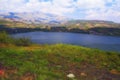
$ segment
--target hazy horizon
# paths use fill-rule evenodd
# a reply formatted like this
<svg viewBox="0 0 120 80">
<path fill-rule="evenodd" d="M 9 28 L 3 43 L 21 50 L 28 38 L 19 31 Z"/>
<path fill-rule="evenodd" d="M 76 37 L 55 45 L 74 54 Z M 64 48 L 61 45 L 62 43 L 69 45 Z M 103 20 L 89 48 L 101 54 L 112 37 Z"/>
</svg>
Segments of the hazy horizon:
<svg viewBox="0 0 120 80">
<path fill-rule="evenodd" d="M 88 20 L 101 20 L 110 21 L 119 22 L 120 24 L 120 0 L 0 0 L 0 13 L 11 12 L 38 12 L 47 13 L 63 16 L 73 19 Z"/>
</svg>

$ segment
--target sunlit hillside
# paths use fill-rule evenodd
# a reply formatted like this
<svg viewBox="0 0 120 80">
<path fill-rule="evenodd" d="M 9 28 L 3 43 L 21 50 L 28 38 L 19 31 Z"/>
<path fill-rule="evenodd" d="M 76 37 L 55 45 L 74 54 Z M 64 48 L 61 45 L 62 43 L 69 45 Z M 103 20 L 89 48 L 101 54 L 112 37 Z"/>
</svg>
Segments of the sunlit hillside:
<svg viewBox="0 0 120 80">
<path fill-rule="evenodd" d="M 92 49 L 79 46 L 67 45 L 62 44 L 50 45 L 40 45 L 34 44 L 29 41 L 29 39 L 22 38 L 20 39 L 16 39 L 9 37 L 5 32 L 3 32 L 1 33 L 0 34 L 0 78 L 2 80 L 48 80 L 46 79 L 53 80 L 98 80 L 105 80 L 110 79 L 119 80 L 120 78 L 120 54 L 115 52 L 107 52 L 96 49 Z"/>
</svg>

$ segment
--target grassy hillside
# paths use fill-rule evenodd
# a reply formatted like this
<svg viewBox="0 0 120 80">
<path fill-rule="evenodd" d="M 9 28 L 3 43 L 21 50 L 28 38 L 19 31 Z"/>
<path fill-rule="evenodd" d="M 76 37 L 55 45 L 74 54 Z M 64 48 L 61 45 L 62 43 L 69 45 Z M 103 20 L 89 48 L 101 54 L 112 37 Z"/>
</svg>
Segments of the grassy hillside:
<svg viewBox="0 0 120 80">
<path fill-rule="evenodd" d="M 115 52 L 106 52 L 95 49 L 93 49 L 77 46 L 61 44 L 51 45 L 41 45 L 33 44 L 29 43 L 29 45 L 24 45 L 26 40 L 27 39 L 17 39 L 17 43 L 23 43 L 21 44 L 16 44 L 16 40 L 10 37 L 5 33 L 0 33 L 1 34 L 0 37 L 0 80 L 120 80 L 120 54 Z M 5 37 L 1 36 L 3 35 L 7 36 Z M 6 38 L 9 40 L 8 42 L 6 39 Z"/>
<path fill-rule="evenodd" d="M 24 32 L 39 31 L 44 31 L 59 32 L 66 32 L 81 33 L 93 34 L 98 35 L 107 35 L 116 36 L 120 36 L 120 24 L 118 23 L 116 23 L 108 21 L 104 21 L 90 20 L 78 20 L 68 21 L 67 23 L 55 25 L 54 24 L 50 25 L 52 24 L 33 24 L 35 23 L 30 24 L 22 22 L 12 20 L 8 19 L 0 19 L 0 31 L 5 31 L 9 33 L 17 33 Z"/>
<path fill-rule="evenodd" d="M 9 28 L 34 28 L 34 25 L 33 24 L 29 24 L 21 22 L 11 20 L 1 19 L 0 20 L 0 25 L 3 25 Z"/>
<path fill-rule="evenodd" d="M 0 25 L 6 25 L 7 27 L 16 28 L 44 28 L 48 27 L 46 28 L 51 27 L 55 27 L 53 26 L 57 27 L 62 26 L 60 27 L 65 27 L 69 29 L 77 28 L 79 29 L 83 29 L 87 30 L 85 29 L 98 28 L 104 28 L 102 27 L 107 28 L 120 28 L 120 24 L 119 23 L 115 23 L 111 21 L 107 21 L 97 20 L 72 20 L 67 22 L 63 24 L 57 24 L 59 25 L 53 24 L 45 24 L 44 23 L 42 24 L 43 23 L 39 24 L 30 23 L 30 24 L 25 22 L 15 21 L 11 19 L 0 19 Z"/>
<path fill-rule="evenodd" d="M 111 21 L 107 21 L 97 20 L 70 20 L 72 21 L 68 21 L 67 24 L 68 27 L 73 28 L 85 29 L 98 28 L 120 28 L 120 24 L 119 23 L 115 23 Z"/>
</svg>

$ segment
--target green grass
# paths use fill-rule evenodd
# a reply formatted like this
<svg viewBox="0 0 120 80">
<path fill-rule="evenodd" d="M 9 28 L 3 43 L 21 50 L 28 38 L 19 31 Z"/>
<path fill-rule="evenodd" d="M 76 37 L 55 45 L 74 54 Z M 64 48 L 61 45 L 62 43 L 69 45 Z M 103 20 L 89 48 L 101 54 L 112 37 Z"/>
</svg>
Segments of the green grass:
<svg viewBox="0 0 120 80">
<path fill-rule="evenodd" d="M 79 46 L 67 45 L 63 44 L 49 45 L 38 45 L 29 43 L 29 46 L 27 43 L 27 46 L 25 41 L 29 41 L 27 38 L 27 40 L 23 38 L 24 39 L 14 39 L 10 37 L 5 33 L 4 32 L 0 34 L 0 43 L 3 44 L 4 44 L 4 46 L 0 46 L 0 71 L 2 68 L 5 72 L 4 76 L 0 74 L 0 80 L 89 80 L 94 80 L 99 79 L 99 75 L 100 77 L 103 73 L 108 72 L 104 75 L 109 75 L 109 73 L 111 77 L 110 71 L 113 70 L 115 70 L 117 74 L 118 75 L 120 71 L 120 53 L 112 52 L 107 52 L 96 49 L 92 49 Z M 75 75 L 75 79 L 70 79 L 66 76 L 70 73 L 72 73 Z M 87 74 L 87 77 L 84 77 L 79 74 L 82 73 L 82 72 Z M 10 45 L 8 47 L 8 44 L 12 44 Z M 15 41 L 17 41 L 17 45 L 16 43 Z M 118 79 L 113 79 L 116 80 Z"/>
<path fill-rule="evenodd" d="M 114 69 L 118 71 L 120 71 L 120 54 L 112 52 L 106 52 L 94 49 L 92 49 L 76 46 L 60 44 L 55 44 L 57 45 L 53 45 L 39 46 L 40 47 L 39 49 L 35 49 L 29 50 L 29 46 L 27 50 L 23 47 L 14 49 L 15 48 L 0 48 L 0 61 L 3 66 L 9 69 L 13 70 L 17 70 L 17 72 L 15 73 L 7 73 L 8 75 L 8 79 L 11 80 L 15 80 L 18 78 L 27 74 L 35 75 L 36 80 L 60 80 L 66 80 L 67 78 L 66 76 L 69 71 L 70 71 L 71 67 L 73 67 L 73 69 L 77 67 L 78 68 L 82 67 L 84 62 L 86 65 L 90 65 L 94 66 L 99 69 L 104 69 L 110 70 Z M 79 77 L 78 75 L 78 80 L 79 80 L 80 75 Z M 74 64 L 74 68 L 73 66 Z M 7 80 L 7 78 L 5 79 Z"/>
<path fill-rule="evenodd" d="M 13 44 L 19 46 L 28 46 L 32 44 L 33 43 L 29 40 L 31 39 L 25 38 L 20 38 L 16 39 L 9 36 L 6 32 L 2 31 L 1 33 L 0 31 L 0 44 Z"/>
</svg>

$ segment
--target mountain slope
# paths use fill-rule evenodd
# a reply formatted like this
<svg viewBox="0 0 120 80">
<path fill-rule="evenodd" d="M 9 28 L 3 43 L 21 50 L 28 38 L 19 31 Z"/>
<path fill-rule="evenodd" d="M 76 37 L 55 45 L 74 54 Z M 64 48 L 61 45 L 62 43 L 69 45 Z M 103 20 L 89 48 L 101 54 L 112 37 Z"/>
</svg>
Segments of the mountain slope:
<svg viewBox="0 0 120 80">
<path fill-rule="evenodd" d="M 19 13 L 11 12 L 7 12 L 5 13 L 0 13 L 0 18 L 13 20 L 14 21 L 18 21 L 27 23 L 31 23 L 40 24 L 40 23 L 45 24 L 59 24 L 63 23 L 66 19 L 65 17 L 52 14 L 47 13 L 35 12 L 26 13 L 28 12 Z"/>
<path fill-rule="evenodd" d="M 111 21 L 95 20 L 70 20 L 67 18 L 60 16 L 52 14 L 44 13 L 34 12 L 36 13 L 16 13 L 10 12 L 8 13 L 0 13 L 0 31 L 3 31 L 4 30 L 10 33 L 22 32 L 26 32 L 39 30 L 44 31 L 61 32 L 68 32 L 81 33 L 94 34 L 101 35 L 105 35 L 120 36 L 120 23 L 116 23 Z M 16 30 L 14 29 L 15 27 L 16 29 Z M 22 28 L 24 29 L 21 29 Z"/>
<path fill-rule="evenodd" d="M 120 28 L 120 23 L 116 23 L 111 21 L 97 20 L 71 20 L 67 22 L 66 25 L 71 28 L 75 28 L 84 29 L 88 29 L 93 28 L 100 27 L 104 28 L 102 27 L 107 28 Z"/>
</svg>

